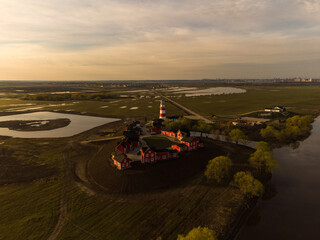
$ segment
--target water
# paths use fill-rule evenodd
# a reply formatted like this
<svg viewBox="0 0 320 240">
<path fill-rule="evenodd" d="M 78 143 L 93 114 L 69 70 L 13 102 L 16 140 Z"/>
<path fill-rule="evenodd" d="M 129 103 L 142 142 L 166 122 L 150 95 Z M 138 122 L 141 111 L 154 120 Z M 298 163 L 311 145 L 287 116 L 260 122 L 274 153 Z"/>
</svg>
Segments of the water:
<svg viewBox="0 0 320 240">
<path fill-rule="evenodd" d="M 260 200 L 256 208 L 239 234 L 237 240 L 260 240 L 281 239 L 300 240 L 320 239 L 320 118 L 317 118 L 313 125 L 312 133 L 310 137 L 301 143 L 299 147 L 295 149 L 288 147 L 284 147 L 273 151 L 280 164 L 280 168 L 274 174 L 271 183 L 274 187 L 276 192 L 274 197 L 268 200 Z"/>
<path fill-rule="evenodd" d="M 186 97 L 202 96 L 213 95 L 233 94 L 245 93 L 246 91 L 245 89 L 230 87 L 212 87 L 214 88 L 202 89 L 185 90 L 179 91 L 174 92 L 177 93 L 184 93 Z"/>
<path fill-rule="evenodd" d="M 50 112 L 35 112 L 33 113 L 19 114 L 15 115 L 3 116 L 0 117 L 0 121 L 21 120 L 46 120 L 66 118 L 71 121 L 68 126 L 56 129 L 43 131 L 19 131 L 11 130 L 7 128 L 0 128 L 0 135 L 7 136 L 22 138 L 52 138 L 69 137 L 102 125 L 120 120 L 121 119 L 110 118 L 106 118 L 87 116 L 71 114 L 66 114 Z"/>
</svg>

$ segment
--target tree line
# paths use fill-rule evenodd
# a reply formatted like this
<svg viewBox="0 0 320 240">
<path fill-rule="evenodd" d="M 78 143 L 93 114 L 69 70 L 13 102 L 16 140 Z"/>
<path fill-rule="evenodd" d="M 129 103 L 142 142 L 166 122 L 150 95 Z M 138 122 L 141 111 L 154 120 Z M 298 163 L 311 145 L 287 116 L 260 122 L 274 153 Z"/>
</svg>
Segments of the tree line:
<svg viewBox="0 0 320 240">
<path fill-rule="evenodd" d="M 290 118 L 288 118 L 284 124 L 278 124 L 270 125 L 260 131 L 260 135 L 264 138 L 271 140 L 277 140 L 283 142 L 294 141 L 299 140 L 309 135 L 312 126 L 311 124 L 314 120 L 313 116 L 310 115 L 300 116 L 297 115 Z"/>
<path fill-rule="evenodd" d="M 261 197 L 264 191 L 263 184 L 259 180 L 255 178 L 251 172 L 247 171 L 239 171 L 233 175 L 232 179 L 229 183 L 230 185 L 239 189 L 242 195 L 244 195 L 246 198 Z M 278 163 L 275 159 L 271 148 L 269 144 L 265 142 L 258 142 L 256 147 L 256 151 L 252 154 L 248 160 L 249 164 L 254 168 L 261 172 L 270 173 L 278 167 Z M 228 182 L 230 178 L 231 169 L 233 165 L 232 161 L 229 157 L 223 156 L 219 156 L 214 158 L 208 162 L 204 175 L 208 181 L 213 181 L 219 184 Z M 178 234 L 177 240 L 219 240 L 215 231 L 207 227 L 199 227 L 194 228 L 185 235 Z M 161 238 L 156 239 L 161 240 Z"/>
<path fill-rule="evenodd" d="M 41 94 L 29 94 L 22 97 L 22 100 L 27 100 L 48 101 L 58 101 L 79 100 L 92 100 L 99 101 L 105 99 L 115 99 L 120 97 L 119 95 L 115 95 L 104 93 L 73 93 L 57 94 L 53 94 L 43 93 Z"/>
<path fill-rule="evenodd" d="M 233 175 L 233 179 L 234 180 L 230 181 L 230 171 L 233 165 L 232 161 L 229 157 L 225 156 L 218 156 L 208 162 L 204 175 L 208 181 L 213 181 L 219 184 L 228 182 L 233 186 L 238 188 L 242 194 L 249 198 L 256 197 L 260 197 L 263 192 L 263 185 L 259 180 L 255 179 L 252 173 L 247 171 L 248 172 L 240 171 Z M 265 142 L 258 142 L 256 147 L 256 151 L 250 155 L 248 161 L 251 167 L 255 169 L 259 172 L 261 176 L 270 173 L 278 168 L 278 163 L 273 155 L 272 150 L 269 144 Z"/>
</svg>

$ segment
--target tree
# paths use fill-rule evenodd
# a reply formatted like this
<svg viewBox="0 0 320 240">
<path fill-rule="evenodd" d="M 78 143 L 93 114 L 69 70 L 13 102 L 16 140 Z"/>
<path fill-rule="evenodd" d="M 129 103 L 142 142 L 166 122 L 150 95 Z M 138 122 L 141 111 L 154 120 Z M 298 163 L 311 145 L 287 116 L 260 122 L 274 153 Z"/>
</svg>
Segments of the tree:
<svg viewBox="0 0 320 240">
<path fill-rule="evenodd" d="M 199 120 L 196 127 L 202 134 L 202 132 L 207 133 L 209 133 L 211 128 L 211 126 L 206 123 L 202 120 Z"/>
<path fill-rule="evenodd" d="M 268 172 L 272 172 L 274 170 L 278 168 L 278 163 L 274 157 L 273 152 L 272 154 L 271 148 L 269 144 L 265 142 L 258 142 L 256 146 L 257 146 L 257 150 L 252 154 L 251 155 L 249 159 L 249 163 L 254 166 L 261 171 L 263 169 Z"/>
<path fill-rule="evenodd" d="M 235 174 L 234 177 L 233 185 L 239 188 L 242 194 L 247 196 L 250 197 L 255 197 L 253 196 L 259 197 L 262 195 L 263 191 L 263 186 L 261 182 L 253 177 L 250 172 L 244 172 L 242 171 Z"/>
<path fill-rule="evenodd" d="M 238 129 L 233 129 L 229 134 L 230 138 L 238 144 L 239 140 L 243 140 L 244 141 L 248 140 L 248 137 L 244 134 L 242 130 Z"/>
<path fill-rule="evenodd" d="M 256 148 L 264 151 L 270 151 L 272 150 L 270 146 L 267 142 L 261 141 L 256 143 Z"/>
<path fill-rule="evenodd" d="M 210 160 L 206 168 L 205 175 L 208 180 L 214 180 L 218 183 L 219 183 L 225 178 L 229 175 L 229 171 L 231 166 L 232 166 L 232 162 L 231 159 L 225 156 L 219 156 L 215 158 L 211 160 Z"/>
<path fill-rule="evenodd" d="M 179 234 L 177 240 L 217 240 L 216 233 L 216 232 L 206 227 L 202 228 L 202 227 L 192 229 L 186 236 L 180 235 Z"/>
<path fill-rule="evenodd" d="M 272 126 L 268 126 L 264 129 L 261 129 L 260 133 L 263 138 L 279 138 L 279 136 L 280 132 Z"/>
<path fill-rule="evenodd" d="M 192 121 L 189 119 L 184 117 L 180 117 L 178 120 L 178 121 L 180 124 L 180 126 L 182 129 L 189 130 L 191 129 Z"/>
</svg>

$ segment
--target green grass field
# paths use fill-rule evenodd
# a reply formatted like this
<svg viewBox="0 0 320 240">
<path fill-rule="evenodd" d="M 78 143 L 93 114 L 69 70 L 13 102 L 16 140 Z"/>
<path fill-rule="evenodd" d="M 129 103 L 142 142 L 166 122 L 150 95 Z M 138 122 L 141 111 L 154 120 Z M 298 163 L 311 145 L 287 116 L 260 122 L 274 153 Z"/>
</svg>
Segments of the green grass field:
<svg viewBox="0 0 320 240">
<path fill-rule="evenodd" d="M 278 105 L 287 107 L 288 110 L 300 113 L 315 114 L 320 112 L 320 87 L 318 86 L 289 87 L 271 86 L 255 86 L 251 87 L 244 87 L 247 91 L 247 93 L 226 95 L 213 96 L 185 97 L 177 98 L 176 101 L 188 107 L 197 112 L 206 116 L 211 116 L 212 114 L 219 115 L 233 115 L 242 114 L 253 111 L 261 110 L 265 108 Z"/>
<path fill-rule="evenodd" d="M 157 150 L 165 149 L 172 146 L 174 144 L 176 144 L 176 142 L 172 141 L 165 137 L 157 136 L 153 136 L 155 137 L 148 137 L 144 138 L 144 139 L 149 147 L 153 148 Z"/>
<path fill-rule="evenodd" d="M 0 197 L 0 240 L 6 240 L 29 239 L 27 240 L 45 239 L 49 236 L 59 217 L 59 205 L 61 192 L 60 181 L 58 180 L 43 179 L 28 184 L 10 185 L 5 187 L 1 186 Z"/>
<path fill-rule="evenodd" d="M 12 98 L 0 98 L 0 110 L 5 111 L 14 111 L 18 110 L 21 111 L 25 110 L 44 111 L 55 111 L 76 112 L 91 115 L 95 115 L 105 117 L 135 118 L 144 119 L 146 116 L 149 121 L 159 116 L 159 98 L 153 98 L 126 98 L 114 99 L 103 101 L 39 101 L 23 100 Z M 168 114 L 173 115 L 182 115 L 185 113 L 168 102 L 167 107 Z M 33 105 L 26 105 L 31 104 Z"/>
</svg>

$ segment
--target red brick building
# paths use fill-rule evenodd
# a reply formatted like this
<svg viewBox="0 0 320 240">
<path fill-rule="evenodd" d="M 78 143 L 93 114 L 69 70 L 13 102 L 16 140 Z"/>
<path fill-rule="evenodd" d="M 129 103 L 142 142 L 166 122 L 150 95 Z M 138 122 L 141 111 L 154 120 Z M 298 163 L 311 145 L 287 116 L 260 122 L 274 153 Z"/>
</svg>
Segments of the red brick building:
<svg viewBox="0 0 320 240">
<path fill-rule="evenodd" d="M 161 134 L 161 129 L 159 128 L 152 128 L 151 133 L 152 134 Z"/>
<path fill-rule="evenodd" d="M 173 150 L 168 150 L 169 152 L 169 159 L 176 158 L 180 157 L 179 156 L 179 154 L 177 150 L 171 149 Z"/>
<path fill-rule="evenodd" d="M 130 160 L 131 159 L 127 158 L 127 155 L 121 152 L 116 150 L 113 154 L 112 152 L 112 159 L 115 166 L 120 170 L 126 169 L 130 167 Z"/>
<path fill-rule="evenodd" d="M 197 138 L 192 138 L 188 137 L 190 138 L 183 138 L 181 141 L 181 143 L 187 145 L 188 149 L 188 151 L 190 151 L 198 149 L 199 141 L 199 139 Z"/>
<path fill-rule="evenodd" d="M 174 149 L 179 152 L 189 151 L 188 150 L 188 146 L 184 144 L 178 144 L 170 146 L 173 148 L 171 149 Z"/>
<path fill-rule="evenodd" d="M 169 160 L 169 151 L 165 149 L 161 150 L 157 150 L 156 153 L 156 160 L 158 161 L 165 160 Z"/>
<path fill-rule="evenodd" d="M 176 137 L 176 132 L 167 130 L 161 130 L 161 134 L 164 135 L 172 137 Z"/>
<path fill-rule="evenodd" d="M 123 141 L 122 141 L 117 145 L 116 150 L 117 150 L 123 153 L 126 153 L 127 151 L 127 146 L 125 142 Z"/>
<path fill-rule="evenodd" d="M 177 137 L 180 141 L 185 137 L 182 131 L 180 130 L 178 130 L 176 138 Z"/>
<path fill-rule="evenodd" d="M 142 148 L 141 149 L 141 162 L 144 163 L 152 163 L 156 161 L 156 154 L 154 150 L 148 147 L 144 147 Z"/>
</svg>

